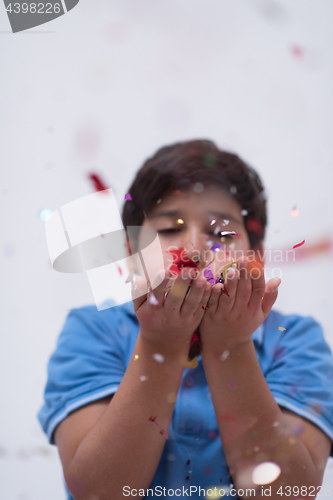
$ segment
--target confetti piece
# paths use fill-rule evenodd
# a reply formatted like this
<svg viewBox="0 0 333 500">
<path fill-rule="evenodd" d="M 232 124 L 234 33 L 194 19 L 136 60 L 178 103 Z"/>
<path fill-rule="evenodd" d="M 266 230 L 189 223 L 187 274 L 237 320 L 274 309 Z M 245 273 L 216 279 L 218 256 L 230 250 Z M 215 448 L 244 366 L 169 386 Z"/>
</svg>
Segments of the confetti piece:
<svg viewBox="0 0 333 500">
<path fill-rule="evenodd" d="M 103 191 L 107 189 L 108 189 L 103 181 L 99 175 L 94 173 L 90 173 L 89 175 L 88 173 L 88 177 L 92 183 L 95 190 L 96 191 Z"/>
<path fill-rule="evenodd" d="M 167 432 L 156 422 L 156 418 L 158 417 L 154 416 L 156 417 L 151 417 L 150 416 L 149 421 L 156 423 L 155 424 L 159 429 L 160 430 L 160 434 L 164 435 L 166 438 L 167 440 L 168 438 L 168 432 Z"/>
<path fill-rule="evenodd" d="M 210 246 L 211 244 L 212 246 L 213 242 L 214 241 L 210 240 L 206 242 L 206 245 Z"/>
<path fill-rule="evenodd" d="M 234 231 L 223 231 L 220 233 L 222 237 L 224 237 L 228 235 L 235 236 L 239 234 Z"/>
<path fill-rule="evenodd" d="M 183 219 L 178 219 L 177 222 L 179 224 L 184 224 L 184 223 Z"/>
<path fill-rule="evenodd" d="M 162 199 L 160 199 L 155 203 L 160 204 L 162 200 Z"/>
<path fill-rule="evenodd" d="M 189 361 L 189 360 L 186 362 L 185 367 L 188 368 L 193 369 L 197 367 L 198 365 L 198 360 L 196 355 L 192 360 Z"/>
<path fill-rule="evenodd" d="M 287 329 L 283 327 L 278 327 L 278 330 L 283 331 L 285 331 Z"/>
<path fill-rule="evenodd" d="M 296 424 L 292 429 L 293 433 L 297 435 L 302 434 L 304 432 L 305 428 L 302 424 L 298 423 L 300 424 Z"/>
<path fill-rule="evenodd" d="M 221 415 L 221 420 L 230 422 L 234 422 L 235 420 L 235 416 L 234 414 L 226 413 Z"/>
<path fill-rule="evenodd" d="M 139 379 L 141 380 L 139 381 L 145 381 L 149 378 L 147 376 L 143 375 L 142 376 L 141 375 Z"/>
<path fill-rule="evenodd" d="M 164 360 L 165 359 L 163 355 L 157 353 L 153 354 L 153 360 L 154 358 L 157 362 L 162 363 Z"/>
<path fill-rule="evenodd" d="M 202 183 L 198 182 L 196 183 L 195 183 L 193 187 L 193 191 L 196 193 L 201 193 L 204 189 L 204 185 Z"/>
<path fill-rule="evenodd" d="M 263 227 L 257 219 L 253 217 L 250 217 L 246 222 L 246 226 L 247 230 L 253 232 L 258 235 L 261 236 L 263 236 L 264 232 L 264 228 Z"/>
<path fill-rule="evenodd" d="M 242 217 L 243 216 L 247 216 L 248 215 L 248 211 L 245 209 L 244 208 L 241 212 Z"/>
<path fill-rule="evenodd" d="M 277 421 L 276 421 L 271 425 L 274 427 L 275 427 L 279 426 L 279 422 Z"/>
<path fill-rule="evenodd" d="M 221 244 L 220 243 L 216 243 L 215 246 L 214 244 L 210 250 L 215 252 L 216 251 L 221 248 Z"/>
<path fill-rule="evenodd" d="M 132 198 L 132 197 L 130 193 L 127 193 L 125 196 L 125 200 L 130 200 L 131 202 Z"/>
<path fill-rule="evenodd" d="M 135 360 L 139 359 L 139 355 L 135 355 L 134 358 Z"/>
<path fill-rule="evenodd" d="M 230 351 L 229 350 L 225 350 L 220 357 L 221 361 L 223 361 L 227 359 L 230 353 Z"/>
<path fill-rule="evenodd" d="M 223 227 L 224 226 L 228 225 L 230 221 L 225 219 L 224 218 L 222 225 L 223 223 Z"/>
<path fill-rule="evenodd" d="M 39 219 L 44 222 L 51 216 L 52 212 L 52 210 L 50 209 L 43 209 L 39 211 Z"/>
<path fill-rule="evenodd" d="M 191 339 L 190 348 L 196 341 L 200 341 L 199 337 L 197 333 L 198 332 L 194 332 Z"/>
<path fill-rule="evenodd" d="M 175 190 L 171 193 L 176 196 L 181 194 L 181 191 L 179 190 Z"/>
<path fill-rule="evenodd" d="M 209 430 L 208 433 L 208 435 L 211 440 L 215 440 L 217 437 L 216 432 L 213 430 Z"/>
<path fill-rule="evenodd" d="M 230 380 L 229 383 L 229 387 L 232 389 L 237 389 L 238 387 L 238 382 L 234 380 Z"/>
<path fill-rule="evenodd" d="M 298 46 L 296 45 L 292 45 L 290 49 L 292 54 L 295 58 L 301 58 L 304 54 L 303 50 Z"/>
<path fill-rule="evenodd" d="M 167 251 L 167 253 L 171 253 L 173 260 L 173 262 L 169 269 L 171 272 L 177 276 L 184 267 L 190 267 L 198 270 L 199 271 L 198 265 L 186 256 L 186 251 L 184 247 L 182 247 L 177 250 Z"/>
<path fill-rule="evenodd" d="M 214 231 L 214 235 L 218 234 L 220 232 L 220 228 L 218 225 Z"/>
<path fill-rule="evenodd" d="M 149 296 L 148 302 L 153 305 L 155 306 L 159 304 L 159 303 L 156 297 L 152 291 L 151 293 L 150 291 Z"/>
<path fill-rule="evenodd" d="M 189 459 L 186 463 L 186 465 L 190 465 L 190 461 Z"/>
<path fill-rule="evenodd" d="M 231 194 L 235 194 L 237 193 L 237 189 L 236 186 L 231 186 L 230 188 L 230 192 Z"/>
<path fill-rule="evenodd" d="M 297 217 L 299 214 L 299 209 L 298 211 L 296 207 L 294 207 L 291 211 L 291 216 L 293 217 Z"/>
<path fill-rule="evenodd" d="M 279 477 L 281 473 L 281 469 L 278 465 L 273 462 L 263 462 L 255 467 L 252 472 L 252 479 L 253 483 L 260 485 L 265 485 L 273 482 Z"/>
<path fill-rule="evenodd" d="M 216 221 L 214 218 L 210 223 L 211 226 L 215 224 L 216 222 Z"/>
<path fill-rule="evenodd" d="M 300 247 L 303 245 L 304 245 L 305 241 L 304 239 L 302 242 L 293 246 L 293 249 Z"/>
</svg>

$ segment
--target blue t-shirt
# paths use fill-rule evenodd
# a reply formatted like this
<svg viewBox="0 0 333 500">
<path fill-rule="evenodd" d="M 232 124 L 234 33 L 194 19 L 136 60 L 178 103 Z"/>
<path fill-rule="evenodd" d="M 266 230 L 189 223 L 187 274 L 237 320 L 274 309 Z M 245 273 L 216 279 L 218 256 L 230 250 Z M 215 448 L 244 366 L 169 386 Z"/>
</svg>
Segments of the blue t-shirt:
<svg viewBox="0 0 333 500">
<path fill-rule="evenodd" d="M 48 377 L 44 395 L 45 403 L 37 415 L 50 444 L 54 444 L 53 430 L 70 412 L 91 402 L 115 393 L 120 383 L 131 358 L 139 331 L 139 324 L 133 308 L 133 302 L 100 311 L 94 306 L 87 306 L 70 311 L 48 364 Z M 254 333 L 252 337 L 259 362 L 267 383 L 278 405 L 285 407 L 314 423 L 333 440 L 333 359 L 331 351 L 324 338 L 321 326 L 311 316 L 288 315 L 272 310 L 264 322 Z M 225 487 L 225 492 L 232 481 L 223 451 L 214 410 L 203 368 L 200 354 L 197 367 L 193 369 L 185 367 L 167 439 L 157 471 L 150 488 L 159 487 L 176 490 L 178 498 L 188 498 L 183 488 L 189 493 L 192 485 L 191 499 L 203 498 L 204 493 L 195 495 L 195 488 Z M 65 485 L 69 500 L 73 499 Z M 277 328 L 284 327 L 284 332 Z"/>
</svg>

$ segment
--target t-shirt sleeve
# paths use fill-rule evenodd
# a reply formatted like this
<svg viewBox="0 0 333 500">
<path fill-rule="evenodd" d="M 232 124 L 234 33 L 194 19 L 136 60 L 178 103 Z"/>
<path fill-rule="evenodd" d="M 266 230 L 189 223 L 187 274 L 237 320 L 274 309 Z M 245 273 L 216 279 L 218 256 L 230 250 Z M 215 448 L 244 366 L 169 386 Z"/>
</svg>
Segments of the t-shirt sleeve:
<svg viewBox="0 0 333 500">
<path fill-rule="evenodd" d="M 315 424 L 333 440 L 333 359 L 331 349 L 326 341 L 320 324 L 311 317 L 303 317 L 295 315 L 287 316 L 276 314 L 271 317 L 269 328 L 271 341 L 267 347 L 271 361 L 265 374 L 266 381 L 276 401 L 280 405 L 309 420 Z M 333 444 L 329 455 L 333 457 Z M 286 329 L 281 332 L 278 327 Z"/>
<path fill-rule="evenodd" d="M 115 393 L 122 379 L 126 369 L 126 360 L 124 338 L 117 330 L 117 314 L 111 314 L 110 310 L 98 312 L 92 305 L 78 309 L 72 310 L 68 315 L 62 330 L 58 338 L 56 348 L 49 360 L 47 370 L 47 381 L 44 393 L 44 403 L 37 416 L 50 444 L 55 444 L 53 433 L 56 426 L 72 411 L 91 402 Z"/>
</svg>

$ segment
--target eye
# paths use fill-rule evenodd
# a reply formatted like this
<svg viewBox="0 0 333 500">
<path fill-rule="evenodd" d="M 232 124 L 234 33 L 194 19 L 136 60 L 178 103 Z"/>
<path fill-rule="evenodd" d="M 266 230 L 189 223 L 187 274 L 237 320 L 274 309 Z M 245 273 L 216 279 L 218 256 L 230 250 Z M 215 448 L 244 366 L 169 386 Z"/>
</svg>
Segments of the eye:
<svg viewBox="0 0 333 500">
<path fill-rule="evenodd" d="M 181 232 L 181 229 L 175 228 L 169 228 L 165 229 L 158 230 L 156 231 L 160 234 L 171 234 L 177 232 Z"/>
</svg>

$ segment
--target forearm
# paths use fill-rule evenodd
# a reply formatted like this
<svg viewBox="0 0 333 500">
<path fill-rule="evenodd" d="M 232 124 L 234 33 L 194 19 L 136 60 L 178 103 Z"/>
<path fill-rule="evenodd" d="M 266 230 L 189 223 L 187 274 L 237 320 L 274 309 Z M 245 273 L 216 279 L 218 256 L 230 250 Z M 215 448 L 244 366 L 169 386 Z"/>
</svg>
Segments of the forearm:
<svg viewBox="0 0 333 500">
<path fill-rule="evenodd" d="M 276 402 L 267 384 L 259 364 L 252 340 L 231 350 L 229 355 L 223 362 L 220 358 L 222 353 L 208 349 L 203 348 L 202 360 L 216 415 L 221 441 L 228 466 L 236 488 L 257 488 L 251 479 L 251 474 L 254 467 L 263 462 L 275 462 L 281 469 L 281 474 L 272 485 L 272 500 L 282 498 L 276 493 L 280 486 L 318 486 L 318 475 L 309 452 L 303 442 L 295 435 Z"/>
<path fill-rule="evenodd" d="M 123 486 L 139 489 L 147 489 L 152 482 L 162 454 L 184 368 L 179 359 L 186 356 L 189 349 L 185 342 L 175 353 L 174 343 L 170 343 L 170 349 L 157 352 L 165 357 L 163 362 L 156 361 L 153 356 L 157 351 L 139 334 L 131 359 L 121 383 L 105 412 L 83 440 L 78 448 L 71 465 L 68 483 L 75 500 L 91 499 L 94 495 L 101 500 L 118 499 L 123 498 Z M 151 421 L 151 417 L 157 420 Z"/>
</svg>

